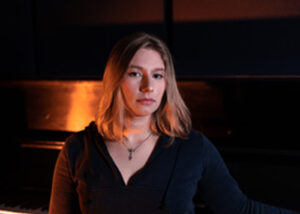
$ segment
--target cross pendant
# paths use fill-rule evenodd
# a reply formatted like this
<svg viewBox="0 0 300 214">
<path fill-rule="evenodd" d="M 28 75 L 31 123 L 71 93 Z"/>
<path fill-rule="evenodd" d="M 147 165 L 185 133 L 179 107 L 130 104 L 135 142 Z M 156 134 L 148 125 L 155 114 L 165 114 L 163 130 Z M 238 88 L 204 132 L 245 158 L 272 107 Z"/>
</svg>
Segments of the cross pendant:
<svg viewBox="0 0 300 214">
<path fill-rule="evenodd" d="M 134 149 L 128 149 L 129 155 L 129 157 L 128 157 L 130 161 L 132 158 L 132 154 L 134 151 Z"/>
</svg>

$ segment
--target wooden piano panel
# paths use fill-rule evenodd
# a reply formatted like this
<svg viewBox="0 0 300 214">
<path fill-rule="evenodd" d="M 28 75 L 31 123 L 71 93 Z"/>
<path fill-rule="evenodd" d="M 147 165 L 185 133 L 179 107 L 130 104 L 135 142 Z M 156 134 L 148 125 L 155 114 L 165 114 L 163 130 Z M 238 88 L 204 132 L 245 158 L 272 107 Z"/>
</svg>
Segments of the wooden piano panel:
<svg viewBox="0 0 300 214">
<path fill-rule="evenodd" d="M 14 81 L 0 84 L 10 93 L 14 90 L 18 90 L 23 101 L 23 115 L 26 124 L 24 128 L 28 130 L 43 130 L 66 131 L 72 132 L 81 130 L 93 120 L 97 110 L 98 104 L 102 91 L 102 81 L 69 81 Z M 216 133 L 216 130 L 212 131 L 207 128 L 206 124 L 211 127 L 212 121 L 217 122 L 225 120 L 224 116 L 222 98 L 222 91 L 206 82 L 200 81 L 183 81 L 178 83 L 181 93 L 192 113 L 195 128 L 201 129 L 205 129 L 209 132 L 219 135 L 225 134 L 223 129 L 220 133 Z"/>
<path fill-rule="evenodd" d="M 21 87 L 25 94 L 26 98 L 26 106 L 27 128 L 31 130 L 39 129 L 42 130 L 69 131 L 78 131 L 84 128 L 94 117 L 98 104 L 101 92 L 101 82 L 93 81 L 29 81 L 20 83 L 19 87 Z"/>
</svg>

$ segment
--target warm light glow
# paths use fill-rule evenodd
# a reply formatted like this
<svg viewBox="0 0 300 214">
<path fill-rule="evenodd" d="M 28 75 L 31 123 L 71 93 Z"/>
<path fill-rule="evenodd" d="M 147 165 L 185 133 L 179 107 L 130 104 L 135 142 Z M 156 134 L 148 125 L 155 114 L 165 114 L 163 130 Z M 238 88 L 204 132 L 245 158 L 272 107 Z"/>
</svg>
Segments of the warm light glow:
<svg viewBox="0 0 300 214">
<path fill-rule="evenodd" d="M 26 108 L 27 128 L 31 130 L 45 130 L 66 131 L 75 132 L 84 129 L 91 121 L 95 119 L 95 116 L 102 90 L 102 81 L 23 81 L 21 86 L 26 95 Z"/>
<path fill-rule="evenodd" d="M 66 128 L 67 130 L 78 131 L 79 131 L 85 128 L 89 123 L 90 122 L 95 119 L 95 115 L 97 108 L 100 95 L 96 90 L 95 84 L 94 82 L 90 82 L 86 81 L 88 82 L 80 82 L 80 84 L 75 84 L 71 95 L 69 99 L 69 105 L 70 103 L 69 110 L 67 115 Z"/>
<path fill-rule="evenodd" d="M 63 25 L 88 25 L 111 24 L 134 23 L 152 23 L 163 22 L 163 1 L 161 0 L 142 1 L 138 0 L 126 0 L 126 4 L 121 0 L 97 1 L 89 1 L 88 3 L 84 0 L 78 0 L 74 1 L 40 1 L 41 19 L 43 22 L 43 28 L 46 28 L 56 23 Z"/>
<path fill-rule="evenodd" d="M 12 211 L 0 210 L 0 214 L 29 214 L 31 213 L 20 212 Z"/>
<path fill-rule="evenodd" d="M 193 22 L 204 21 L 229 20 L 239 20 L 271 18 L 298 17 L 300 16 L 300 4 L 298 0 L 242 0 L 244 1 L 236 0 L 218 1 L 202 0 L 204 1 L 194 0 L 183 1 L 181 0 L 173 0 L 173 6 L 174 22 L 188 22 L 195 21 Z"/>
</svg>

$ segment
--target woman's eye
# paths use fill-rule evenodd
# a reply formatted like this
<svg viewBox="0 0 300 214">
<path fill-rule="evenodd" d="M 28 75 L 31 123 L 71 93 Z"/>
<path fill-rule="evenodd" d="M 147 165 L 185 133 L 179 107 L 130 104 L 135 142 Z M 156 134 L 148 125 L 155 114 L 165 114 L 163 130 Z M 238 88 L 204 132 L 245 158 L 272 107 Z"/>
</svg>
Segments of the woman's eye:
<svg viewBox="0 0 300 214">
<path fill-rule="evenodd" d="M 130 72 L 127 74 L 131 77 L 138 77 L 142 75 L 138 72 Z"/>
<path fill-rule="evenodd" d="M 153 77 L 157 79 L 162 79 L 164 76 L 161 74 L 154 74 Z"/>
</svg>

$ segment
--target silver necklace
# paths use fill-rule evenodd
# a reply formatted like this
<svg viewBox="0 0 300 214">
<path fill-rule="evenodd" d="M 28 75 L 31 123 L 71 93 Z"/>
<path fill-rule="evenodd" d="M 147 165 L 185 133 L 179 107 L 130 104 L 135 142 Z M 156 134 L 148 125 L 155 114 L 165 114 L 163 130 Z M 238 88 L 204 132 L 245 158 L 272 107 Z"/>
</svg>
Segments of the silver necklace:
<svg viewBox="0 0 300 214">
<path fill-rule="evenodd" d="M 152 132 L 150 132 L 150 134 L 142 141 L 134 148 L 131 148 L 127 147 L 126 143 L 125 145 L 125 141 L 122 141 L 122 143 L 127 150 L 129 154 L 128 159 L 129 160 L 133 159 L 132 158 L 132 154 L 145 142 L 152 136 Z"/>
</svg>

